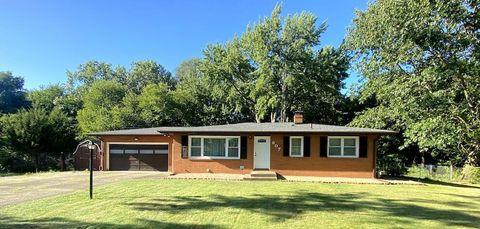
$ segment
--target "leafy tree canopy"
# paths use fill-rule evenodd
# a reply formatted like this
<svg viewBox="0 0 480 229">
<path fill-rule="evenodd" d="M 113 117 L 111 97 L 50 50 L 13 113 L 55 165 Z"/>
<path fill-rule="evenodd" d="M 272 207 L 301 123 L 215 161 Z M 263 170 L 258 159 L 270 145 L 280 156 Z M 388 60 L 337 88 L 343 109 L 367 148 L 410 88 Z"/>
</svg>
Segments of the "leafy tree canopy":
<svg viewBox="0 0 480 229">
<path fill-rule="evenodd" d="M 134 62 L 131 69 L 128 73 L 126 79 L 130 89 L 137 93 L 141 92 L 142 89 L 148 84 L 154 84 L 163 83 L 171 87 L 175 87 L 175 80 L 170 72 L 166 70 L 163 66 L 159 64 L 154 61 L 148 60 L 150 61 L 142 61 Z"/>
<path fill-rule="evenodd" d="M 2 130 L 2 137 L 10 148 L 34 159 L 37 171 L 39 167 L 39 159 L 40 153 L 46 153 L 52 155 L 58 155 L 62 152 L 68 152 L 72 151 L 75 144 L 76 130 L 75 125 L 72 125 L 72 119 L 60 110 L 56 109 L 50 112 L 42 108 L 32 108 L 28 110 L 22 109 L 17 113 L 7 115 L 1 118 Z"/>
<path fill-rule="evenodd" d="M 72 89 L 86 85 L 91 86 L 95 81 L 102 80 L 113 80 L 128 86 L 128 90 L 130 90 L 136 94 L 139 94 L 144 86 L 150 83 L 158 83 L 162 82 L 172 87 L 175 85 L 175 81 L 170 73 L 161 65 L 154 61 L 148 60 L 146 61 L 141 61 L 133 62 L 130 70 L 126 70 L 125 67 L 119 66 L 113 68 L 112 65 L 104 62 L 94 61 L 89 61 L 84 64 L 79 65 L 76 71 L 68 71 L 67 74 L 69 87 Z"/>
<path fill-rule="evenodd" d="M 199 59 L 193 59 L 182 62 L 176 71 L 176 77 L 178 81 L 176 88 L 171 94 L 174 105 L 174 110 L 180 119 L 179 122 L 182 125 L 194 125 L 194 126 L 210 124 L 211 125 L 217 124 L 234 123 L 244 121 L 252 120 L 252 116 L 246 111 L 236 106 L 235 102 L 226 102 L 223 91 L 213 85 L 213 83 L 201 70 L 203 62 Z"/>
<path fill-rule="evenodd" d="M 174 106 L 172 106 L 173 102 L 169 86 L 163 83 L 157 84 L 149 84 L 143 88 L 142 92 L 138 99 L 140 111 L 140 117 L 146 122 L 147 126 L 160 126 L 171 125 L 175 123 L 176 121 L 177 114 L 173 112 Z"/>
<path fill-rule="evenodd" d="M 161 65 L 153 61 L 140 61 L 134 62 L 129 70 L 121 66 L 114 68 L 109 64 L 96 61 L 90 61 L 79 66 L 76 71 L 67 73 L 68 77 L 68 84 L 71 91 L 64 100 L 68 105 L 79 105 L 78 109 L 78 122 L 83 134 L 96 131 L 138 127 L 145 127 L 148 123 L 153 124 L 148 120 L 144 120 L 140 119 L 139 97 L 146 86 L 153 84 L 164 84 L 171 88 L 175 87 L 176 81 L 168 71 Z"/>
<path fill-rule="evenodd" d="M 21 77 L 17 77 L 13 76 L 11 72 L 0 72 L 0 114 L 5 113 L 14 113 L 20 108 L 24 107 L 28 105 L 28 101 L 26 99 L 25 95 L 25 91 L 23 87 L 24 83 L 24 79 Z"/>
<path fill-rule="evenodd" d="M 336 111 L 334 105 L 341 97 L 340 90 L 342 86 L 341 82 L 347 75 L 348 61 L 342 53 L 330 47 L 320 47 L 320 34 L 326 30 L 326 23 L 317 24 L 317 16 L 306 12 L 299 14 L 290 15 L 284 18 L 281 15 L 281 6 L 277 5 L 270 16 L 248 27 L 246 31 L 242 36 L 234 38 L 225 44 L 219 44 L 209 45 L 204 51 L 202 70 L 203 74 L 208 77 L 211 82 L 213 94 L 228 103 L 234 105 L 237 112 L 244 110 L 249 115 L 254 116 L 257 123 L 265 119 L 268 114 L 271 121 L 287 121 L 289 116 L 296 108 L 307 111 L 306 116 L 310 121 L 333 122 L 330 118 Z M 316 110 L 309 110 L 315 105 Z"/>
<path fill-rule="evenodd" d="M 441 1 L 421 0 L 403 0 L 399 1 L 379 0 L 370 4 L 366 11 L 357 13 L 347 38 L 345 46 L 351 50 L 360 71 L 366 79 L 366 83 L 361 90 L 361 99 L 375 98 L 378 105 L 365 111 L 353 121 L 352 125 L 382 128 L 390 126 L 402 131 L 406 137 L 405 146 L 417 144 L 423 152 L 434 149 L 443 153 L 453 151 L 461 153 L 469 164 L 479 164 L 480 140 L 480 60 L 480 34 L 479 5 L 478 1 L 462 0 Z"/>
<path fill-rule="evenodd" d="M 58 103 L 60 99 L 64 96 L 65 96 L 65 90 L 63 86 L 61 85 L 51 85 L 46 87 L 42 87 L 39 89 L 31 91 L 28 92 L 27 97 L 28 99 L 31 103 L 33 107 L 39 108 L 43 108 L 49 111 L 53 110 L 53 109 Z"/>
<path fill-rule="evenodd" d="M 124 97 L 127 95 L 127 87 L 116 81 L 112 80 L 97 80 L 96 82 L 92 83 L 82 98 L 83 108 L 78 113 L 77 119 L 79 123 L 79 126 L 83 133 L 87 133 L 106 130 L 120 129 L 123 127 L 121 117 Z"/>
</svg>

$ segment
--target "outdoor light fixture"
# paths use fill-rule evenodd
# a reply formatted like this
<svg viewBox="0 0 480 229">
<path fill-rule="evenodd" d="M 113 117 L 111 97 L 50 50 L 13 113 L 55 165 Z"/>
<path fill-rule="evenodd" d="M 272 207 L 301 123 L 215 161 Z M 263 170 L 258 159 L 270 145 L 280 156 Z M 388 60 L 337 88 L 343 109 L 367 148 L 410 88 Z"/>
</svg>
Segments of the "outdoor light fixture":
<svg viewBox="0 0 480 229">
<path fill-rule="evenodd" d="M 134 141 L 138 141 L 139 139 L 140 138 L 136 137 L 135 136 Z"/>
<path fill-rule="evenodd" d="M 93 197 L 93 158 L 93 150 L 95 149 L 95 145 L 90 141 L 88 143 L 88 147 L 90 151 L 90 160 L 89 164 L 90 176 L 90 192 L 89 194 L 91 200 Z"/>
<path fill-rule="evenodd" d="M 90 177 L 90 189 L 89 196 L 91 200 L 93 197 L 93 166 L 94 154 L 94 150 L 95 150 L 97 146 L 100 151 L 100 147 L 95 143 L 90 140 L 86 140 L 80 143 L 79 143 L 75 151 L 74 150 L 74 154 L 80 149 L 78 148 L 85 147 L 85 146 L 89 149 L 90 155 L 89 165 Z"/>
</svg>

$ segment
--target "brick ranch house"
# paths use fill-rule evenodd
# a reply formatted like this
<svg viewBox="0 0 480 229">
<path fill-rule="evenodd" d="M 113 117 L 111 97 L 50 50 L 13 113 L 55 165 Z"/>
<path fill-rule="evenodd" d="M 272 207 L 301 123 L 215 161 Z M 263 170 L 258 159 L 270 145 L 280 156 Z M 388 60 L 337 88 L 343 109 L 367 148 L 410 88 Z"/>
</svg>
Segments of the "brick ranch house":
<svg viewBox="0 0 480 229">
<path fill-rule="evenodd" d="M 302 113 L 295 113 L 294 122 L 282 123 L 247 123 L 194 127 L 164 127 L 120 130 L 101 132 L 90 134 L 100 139 L 103 153 L 100 158 L 101 170 L 150 170 L 167 171 L 173 173 L 227 173 L 246 174 L 256 170 L 269 170 L 285 176 L 319 176 L 372 178 L 376 176 L 376 163 L 377 141 L 380 136 L 397 133 L 395 131 L 304 123 Z"/>
</svg>

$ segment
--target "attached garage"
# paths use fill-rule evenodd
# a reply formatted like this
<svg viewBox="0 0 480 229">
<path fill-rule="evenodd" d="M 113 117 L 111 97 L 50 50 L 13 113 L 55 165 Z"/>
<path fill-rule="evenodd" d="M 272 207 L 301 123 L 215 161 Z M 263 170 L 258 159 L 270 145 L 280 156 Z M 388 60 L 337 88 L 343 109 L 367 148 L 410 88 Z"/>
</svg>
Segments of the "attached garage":
<svg viewBox="0 0 480 229">
<path fill-rule="evenodd" d="M 168 143 L 142 144 L 122 144 L 112 143 L 108 145 L 109 150 L 109 154 L 110 170 L 115 171 L 168 171 Z"/>
</svg>

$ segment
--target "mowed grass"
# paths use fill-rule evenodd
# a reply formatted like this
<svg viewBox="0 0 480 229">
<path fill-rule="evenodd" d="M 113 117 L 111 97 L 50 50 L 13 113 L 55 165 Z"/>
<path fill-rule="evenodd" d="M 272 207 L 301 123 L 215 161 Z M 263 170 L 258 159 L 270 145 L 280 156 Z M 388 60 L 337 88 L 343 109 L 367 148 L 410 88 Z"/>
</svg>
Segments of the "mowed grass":
<svg viewBox="0 0 480 229">
<path fill-rule="evenodd" d="M 370 185 L 279 182 L 239 182 L 188 180 L 132 180 L 99 187 L 95 189 L 94 200 L 88 200 L 88 190 L 51 198 L 10 206 L 0 209 L 0 227 L 7 228 L 31 227 L 60 228 L 159 228 L 165 227 L 178 228 L 357 228 L 409 228 L 480 227 L 480 188 L 445 185 L 428 185 L 424 186 L 402 185 Z"/>
</svg>

